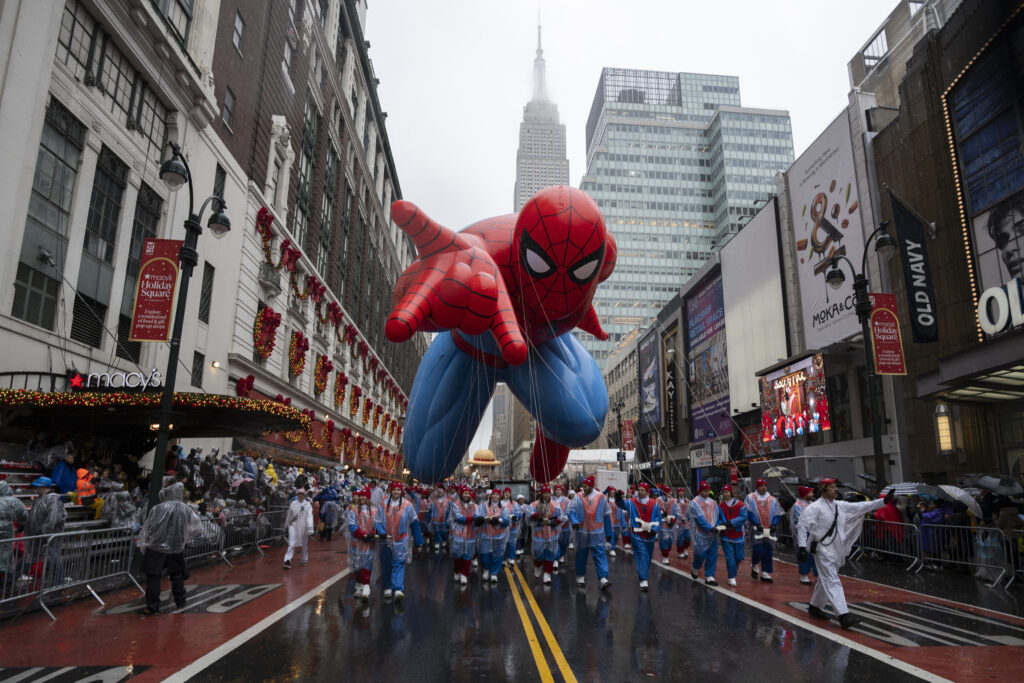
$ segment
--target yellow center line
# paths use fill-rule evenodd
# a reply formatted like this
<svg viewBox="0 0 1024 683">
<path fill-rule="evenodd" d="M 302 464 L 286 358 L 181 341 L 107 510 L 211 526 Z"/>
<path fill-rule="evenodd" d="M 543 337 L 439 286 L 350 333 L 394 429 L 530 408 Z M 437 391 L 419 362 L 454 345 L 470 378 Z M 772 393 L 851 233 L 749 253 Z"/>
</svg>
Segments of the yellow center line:
<svg viewBox="0 0 1024 683">
<path fill-rule="evenodd" d="M 517 587 L 511 573 L 506 566 L 505 571 L 515 604 L 524 628 L 531 650 L 539 671 L 542 683 L 553 683 L 554 680 L 528 614 L 519 595 Z"/>
<path fill-rule="evenodd" d="M 566 683 L 578 683 L 569 665 L 546 620 L 542 614 L 517 564 L 513 563 L 513 568 L 521 583 L 523 591 L 529 603 L 561 673 Z"/>
</svg>

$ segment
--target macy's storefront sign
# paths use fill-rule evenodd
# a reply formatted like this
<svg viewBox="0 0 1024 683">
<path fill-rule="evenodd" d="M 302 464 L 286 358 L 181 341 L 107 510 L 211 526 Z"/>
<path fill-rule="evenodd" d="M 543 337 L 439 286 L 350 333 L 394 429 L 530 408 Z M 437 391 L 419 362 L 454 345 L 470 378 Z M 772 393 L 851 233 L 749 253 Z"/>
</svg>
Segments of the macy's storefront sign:
<svg viewBox="0 0 1024 683">
<path fill-rule="evenodd" d="M 80 373 L 76 372 L 68 379 L 72 389 L 126 388 L 136 388 L 140 389 L 155 388 L 161 386 L 161 373 L 154 367 L 148 376 L 142 372 L 124 372 L 120 371 L 96 373 L 90 373 L 84 376 Z"/>
</svg>

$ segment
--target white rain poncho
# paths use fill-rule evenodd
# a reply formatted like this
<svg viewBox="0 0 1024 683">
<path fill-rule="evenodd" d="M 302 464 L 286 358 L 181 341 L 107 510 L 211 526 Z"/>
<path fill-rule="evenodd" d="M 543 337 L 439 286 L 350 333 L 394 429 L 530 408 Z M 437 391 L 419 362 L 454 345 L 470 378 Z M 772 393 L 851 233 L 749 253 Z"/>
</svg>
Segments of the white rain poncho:
<svg viewBox="0 0 1024 683">
<path fill-rule="evenodd" d="M 172 555 L 182 553 L 187 543 L 194 538 L 201 534 L 200 520 L 197 514 L 183 502 L 184 486 L 181 482 L 161 489 L 159 495 L 161 502 L 150 511 L 139 535 L 139 546 L 144 549 Z"/>
<path fill-rule="evenodd" d="M 477 528 L 477 550 L 479 554 L 493 554 L 500 555 L 504 554 L 508 538 L 508 528 L 511 521 L 508 510 L 502 507 L 500 501 L 496 503 L 488 500 L 479 504 L 476 511 L 476 517 L 483 518 L 496 518 L 498 523 L 492 524 L 488 521 Z"/>
<path fill-rule="evenodd" d="M 561 517 L 561 509 L 552 502 L 545 504 L 540 501 L 536 501 L 531 505 L 524 508 L 524 515 L 529 519 L 533 529 L 531 541 L 532 554 L 535 560 L 546 561 L 553 561 L 557 556 L 559 537 L 559 527 L 541 523 L 547 518 L 557 523 Z M 538 515 L 538 519 L 533 519 L 534 515 Z"/>
<path fill-rule="evenodd" d="M 1 543 L 6 539 L 14 539 L 14 522 L 24 522 L 27 518 L 27 512 L 22 504 L 14 495 L 12 490 L 6 481 L 0 481 L 0 574 L 5 574 L 10 570 L 13 544 L 9 543 Z"/>
<path fill-rule="evenodd" d="M 712 498 L 703 499 L 700 495 L 691 500 L 686 512 L 686 517 L 688 521 L 695 553 L 702 554 L 718 542 L 718 534 L 705 528 L 716 526 L 721 515 L 718 505 Z M 715 521 L 708 521 L 709 516 Z"/>
<path fill-rule="evenodd" d="M 837 569 L 843 565 L 854 544 L 860 536 L 866 514 L 881 508 L 885 505 L 884 499 L 856 503 L 820 498 L 809 505 L 800 515 L 796 533 L 798 547 L 811 548 L 811 539 L 818 541 L 817 556 L 819 565 L 823 562 L 833 562 Z M 825 538 L 834 520 L 836 520 L 836 530 L 830 538 Z"/>
<path fill-rule="evenodd" d="M 348 543 L 348 558 L 350 566 L 353 570 L 372 569 L 376 542 L 360 540 L 354 536 L 356 530 L 362 531 L 362 535 L 376 533 L 375 523 L 376 519 L 376 512 L 370 505 L 357 506 L 353 505 L 348 509 L 346 517 L 346 527 Z"/>
<path fill-rule="evenodd" d="M 67 513 L 59 494 L 50 492 L 37 498 L 29 511 L 25 534 L 26 536 L 45 535 L 63 532 L 67 516 Z"/>
</svg>

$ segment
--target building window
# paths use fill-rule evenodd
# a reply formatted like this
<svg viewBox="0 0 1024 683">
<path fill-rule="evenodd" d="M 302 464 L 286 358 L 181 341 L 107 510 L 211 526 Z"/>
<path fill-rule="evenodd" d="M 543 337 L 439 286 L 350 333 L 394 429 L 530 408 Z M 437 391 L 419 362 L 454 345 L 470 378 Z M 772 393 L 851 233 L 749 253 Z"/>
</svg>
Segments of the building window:
<svg viewBox="0 0 1024 683">
<path fill-rule="evenodd" d="M 329 265 L 333 239 L 333 209 L 338 162 L 338 157 L 332 146 L 327 151 L 324 175 L 324 184 L 321 202 L 320 240 L 318 259 L 318 270 L 326 277 Z"/>
<path fill-rule="evenodd" d="M 109 265 L 113 265 L 114 251 L 123 193 L 127 184 L 128 166 L 104 145 L 99 155 L 87 222 L 83 250 Z"/>
<path fill-rule="evenodd" d="M 116 352 L 118 356 L 138 363 L 141 356 L 141 342 L 129 341 L 132 314 L 144 240 L 156 238 L 162 206 L 162 198 L 146 184 L 142 182 L 137 200 L 129 251 L 118 326 L 118 336 Z"/>
<path fill-rule="evenodd" d="M 871 40 L 863 52 L 864 61 L 865 67 L 869 69 L 876 65 L 885 55 L 888 51 L 887 41 L 884 29 L 878 32 Z"/>
<path fill-rule="evenodd" d="M 158 0 L 160 10 L 174 36 L 183 48 L 187 47 L 189 29 L 192 20 L 193 0 Z"/>
<path fill-rule="evenodd" d="M 222 120 L 230 129 L 233 116 L 233 112 L 235 105 L 235 96 L 231 89 L 228 86 L 225 90 L 224 102 L 222 112 Z"/>
<path fill-rule="evenodd" d="M 283 65 L 286 75 L 290 78 L 291 63 L 293 50 L 290 42 L 286 39 L 284 44 Z"/>
<path fill-rule="evenodd" d="M 200 294 L 198 318 L 203 323 L 209 324 L 214 279 L 215 269 L 209 262 L 205 262 L 204 267 L 201 294 Z"/>
<path fill-rule="evenodd" d="M 191 373 L 191 382 L 192 386 L 202 389 L 202 385 L 205 361 L 205 355 L 198 352 L 194 352 Z"/>
<path fill-rule="evenodd" d="M 279 158 L 275 157 L 271 174 L 270 193 L 270 199 L 273 206 L 277 209 L 278 195 L 278 188 L 280 180 L 280 176 L 282 171 L 282 165 Z"/>
<path fill-rule="evenodd" d="M 225 191 L 226 179 L 226 170 L 218 163 L 215 170 L 215 176 L 213 188 L 213 194 L 223 200 Z"/>
<path fill-rule="evenodd" d="M 60 287 L 60 282 L 21 262 L 18 266 L 15 284 L 15 294 L 12 315 L 29 323 L 53 330 Z"/>
<path fill-rule="evenodd" d="M 241 45 L 243 37 L 245 24 L 240 14 L 237 11 L 234 23 L 232 41 L 237 50 L 241 53 Z"/>
<path fill-rule="evenodd" d="M 104 329 L 107 306 L 79 292 L 76 293 L 73 310 L 73 317 L 70 338 L 93 348 L 100 348 Z"/>
<path fill-rule="evenodd" d="M 312 92 L 308 90 L 305 107 L 297 190 L 296 207 L 296 213 L 293 232 L 300 247 L 305 249 L 308 232 L 309 215 L 311 206 L 312 182 L 312 168 L 314 163 L 319 115 Z"/>
<path fill-rule="evenodd" d="M 60 280 L 47 275 L 49 268 L 38 263 L 34 258 L 43 250 L 50 254 L 57 269 L 63 269 L 67 242 L 68 224 L 78 165 L 84 144 L 85 128 L 58 100 L 52 99 L 47 109 L 45 122 L 40 143 L 21 250 L 23 258 L 17 269 L 12 316 L 53 331 Z M 36 269 L 45 268 L 46 272 Z"/>
</svg>

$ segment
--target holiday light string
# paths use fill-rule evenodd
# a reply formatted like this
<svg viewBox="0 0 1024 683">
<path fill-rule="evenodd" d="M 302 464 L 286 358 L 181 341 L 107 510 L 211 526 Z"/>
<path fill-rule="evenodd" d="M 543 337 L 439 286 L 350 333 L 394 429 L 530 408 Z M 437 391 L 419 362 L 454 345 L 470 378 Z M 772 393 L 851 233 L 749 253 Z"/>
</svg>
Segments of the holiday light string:
<svg viewBox="0 0 1024 683">
<path fill-rule="evenodd" d="M 292 334 L 289 349 L 289 370 L 292 376 L 300 376 L 305 366 L 306 354 L 309 348 L 309 343 L 302 332 L 294 331 Z"/>
<path fill-rule="evenodd" d="M 277 329 L 281 321 L 281 314 L 275 312 L 271 307 L 267 306 L 256 315 L 253 328 L 253 334 L 254 350 L 258 357 L 265 360 L 271 355 L 275 345 Z"/>
<path fill-rule="evenodd" d="M 339 371 L 336 375 L 334 390 L 334 407 L 338 408 L 344 404 L 348 379 L 347 375 L 343 372 Z"/>
<path fill-rule="evenodd" d="M 328 375 L 333 369 L 333 364 L 329 359 L 327 355 L 321 355 L 317 357 L 314 369 L 314 385 L 315 393 L 321 394 L 326 390 Z"/>
</svg>

